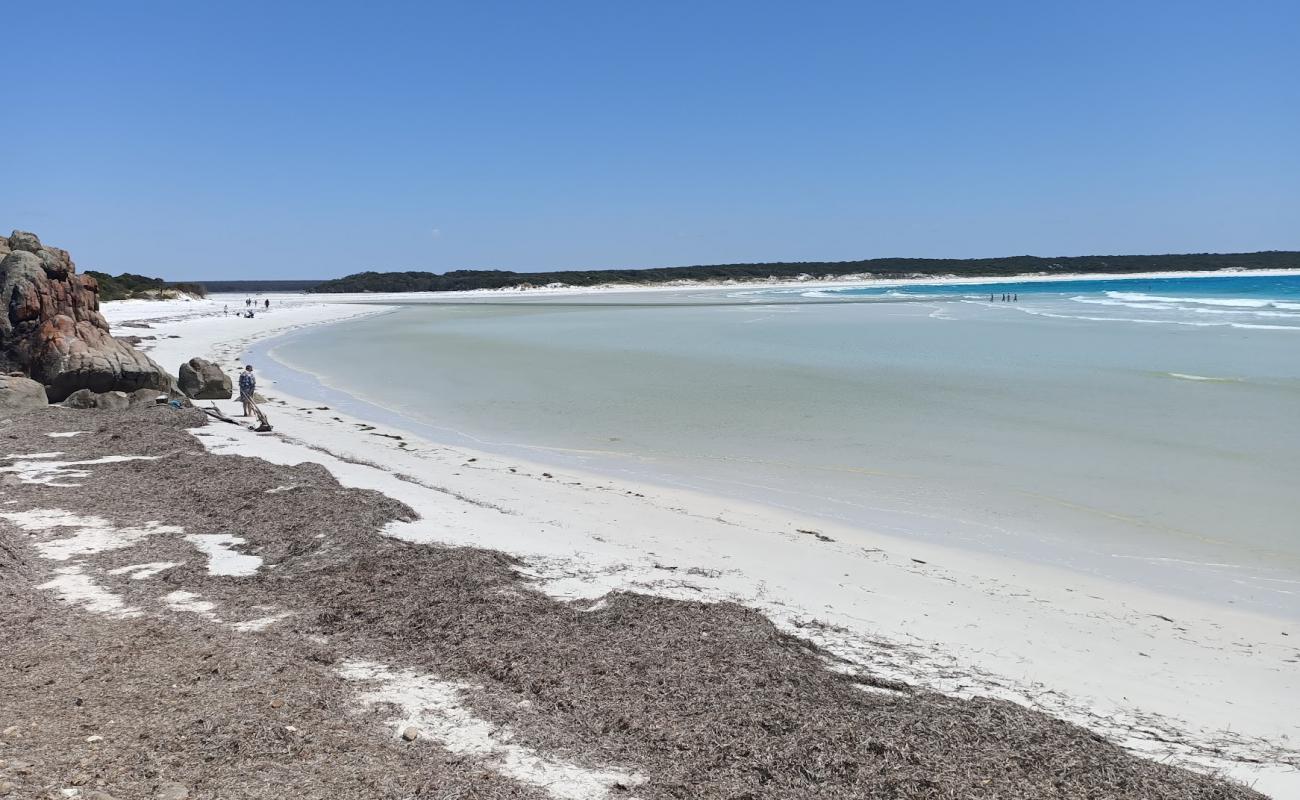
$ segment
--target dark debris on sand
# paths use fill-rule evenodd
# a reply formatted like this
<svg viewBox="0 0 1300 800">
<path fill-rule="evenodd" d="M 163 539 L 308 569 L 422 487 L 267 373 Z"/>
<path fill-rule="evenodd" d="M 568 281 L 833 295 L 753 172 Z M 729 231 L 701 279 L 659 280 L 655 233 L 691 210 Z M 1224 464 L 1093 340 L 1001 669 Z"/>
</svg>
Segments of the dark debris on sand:
<svg viewBox="0 0 1300 800">
<path fill-rule="evenodd" d="M 28 533 L 0 520 L 0 786 L 15 797 L 59 797 L 60 788 L 97 789 L 121 800 L 153 797 L 169 783 L 187 787 L 190 798 L 543 798 L 550 794 L 498 775 L 491 763 L 454 755 L 433 742 L 393 737 L 391 709 L 363 708 L 337 668 L 347 659 L 361 659 L 465 682 L 475 714 L 512 730 L 515 742 L 578 764 L 635 771 L 647 782 L 608 795 L 641 798 L 1063 798 L 1169 800 L 1233 800 L 1262 797 L 1244 787 L 1135 756 L 1084 729 L 1004 701 L 957 699 L 827 669 L 825 655 L 748 608 L 617 593 L 596 604 L 556 602 L 529 587 L 510 556 L 484 550 L 416 545 L 382 535 L 384 524 L 413 517 L 408 507 L 374 492 L 345 488 L 318 465 L 279 466 L 257 459 L 207 453 L 186 429 L 204 424 L 199 412 L 147 408 L 121 412 L 52 410 L 16 418 L 0 429 L 3 453 L 63 449 L 69 458 L 121 453 L 159 458 L 100 465 L 77 489 L 24 484 L 3 476 L 4 509 L 59 508 L 125 525 L 156 521 L 182 526 L 187 533 L 234 533 L 247 541 L 240 549 L 266 560 L 255 576 L 208 576 L 204 558 L 180 535 L 155 535 L 132 547 L 86 557 L 98 581 L 146 614 L 132 619 L 114 619 L 70 607 L 38 587 L 58 565 L 38 558 Z M 274 609 L 291 615 L 261 632 L 238 632 L 197 614 L 171 611 L 157 598 L 182 588 L 215 603 L 223 623 L 256 618 Z M 152 561 L 185 562 L 146 580 L 109 575 L 113 568 Z M 82 436 L 51 441 L 44 432 L 84 429 Z"/>
</svg>

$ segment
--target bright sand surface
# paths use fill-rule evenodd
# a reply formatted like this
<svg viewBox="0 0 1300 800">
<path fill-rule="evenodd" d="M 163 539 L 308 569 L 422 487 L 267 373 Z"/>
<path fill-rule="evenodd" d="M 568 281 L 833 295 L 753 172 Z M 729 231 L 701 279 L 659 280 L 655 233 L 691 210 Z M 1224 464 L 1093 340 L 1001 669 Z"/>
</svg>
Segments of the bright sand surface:
<svg viewBox="0 0 1300 800">
<path fill-rule="evenodd" d="M 782 627 L 815 641 L 846 660 L 835 668 L 863 668 L 952 694 L 1001 696 L 1076 722 L 1153 756 L 1222 770 L 1276 797 L 1300 797 L 1300 723 L 1288 707 L 1300 693 L 1300 630 L 1281 619 L 1116 583 L 1057 568 L 803 517 L 794 513 L 697 492 L 637 484 L 421 440 L 402 430 L 380 427 L 276 390 L 273 371 L 260 379 L 276 434 L 264 435 L 217 423 L 197 432 L 209 448 L 286 463 L 321 462 L 346 485 L 377 489 L 414 507 L 421 519 L 392 525 L 390 534 L 411 540 L 498 549 L 523 557 L 541 589 L 561 598 L 595 597 L 618 589 L 700 600 L 732 600 L 760 609 Z M 242 297 L 216 297 L 207 301 L 106 303 L 103 310 L 113 323 L 152 318 L 154 328 L 115 332 L 160 337 L 144 344 L 156 360 L 172 369 L 195 354 L 211 358 L 231 372 L 253 342 L 306 326 L 382 311 L 383 296 L 269 296 L 274 307 L 252 320 L 220 316 L 223 304 L 242 307 Z M 234 401 L 217 404 L 237 414 Z"/>
</svg>

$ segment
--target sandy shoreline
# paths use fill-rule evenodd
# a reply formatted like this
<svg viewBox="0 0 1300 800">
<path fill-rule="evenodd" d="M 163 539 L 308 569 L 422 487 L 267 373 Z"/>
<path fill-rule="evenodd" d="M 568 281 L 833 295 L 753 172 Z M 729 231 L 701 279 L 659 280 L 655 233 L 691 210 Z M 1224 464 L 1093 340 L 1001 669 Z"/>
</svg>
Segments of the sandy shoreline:
<svg viewBox="0 0 1300 800">
<path fill-rule="evenodd" d="M 1089 273 L 1050 275 L 1033 273 L 1010 276 L 976 277 L 948 276 L 907 278 L 878 278 L 867 275 L 845 276 L 832 279 L 782 280 L 677 282 L 653 285 L 606 284 L 588 287 L 536 287 L 525 289 L 488 289 L 451 292 L 417 292 L 373 295 L 379 297 L 466 297 L 528 295 L 550 295 L 661 292 L 667 292 L 697 289 L 814 289 L 856 286 L 891 287 L 914 285 L 956 286 L 1013 283 L 1044 283 L 1099 280 L 1146 280 L 1167 278 L 1226 277 L 1247 275 L 1261 277 L 1300 275 L 1300 268 L 1291 269 L 1191 271 L 1156 272 L 1123 274 L 1103 273 Z"/>
<path fill-rule="evenodd" d="M 595 601 L 558 599 L 538 591 L 527 564 L 495 550 L 406 541 L 393 533 L 420 520 L 416 510 L 386 494 L 343 485 L 319 463 L 282 464 L 218 451 L 247 441 L 195 409 L 143 404 L 115 411 L 42 407 L 4 420 L 4 435 L 20 446 L 0 459 L 3 493 L 0 515 L 0 720 L 0 796 L 53 800 L 223 800 L 291 797 L 399 800 L 428 796 L 498 800 L 678 800 L 690 797 L 852 800 L 863 797 L 1131 798 L 1135 800 L 1258 800 L 1263 794 L 1134 755 L 1087 730 L 999 699 L 956 699 L 865 672 L 740 604 L 670 599 L 651 593 L 612 592 Z"/>
<path fill-rule="evenodd" d="M 485 297 L 550 296 L 674 292 L 721 289 L 745 290 L 838 288 L 856 286 L 889 287 L 913 285 L 953 286 L 1010 283 L 1043 283 L 1102 280 L 1145 280 L 1179 278 L 1250 276 L 1271 277 L 1300 275 L 1300 268 L 1247 270 L 1177 271 L 1119 274 L 1111 273 L 1088 273 L 1049 275 L 1034 273 L 997 277 L 974 277 L 952 276 L 906 278 L 878 278 L 865 275 L 842 276 L 833 279 L 728 281 L 682 281 L 651 285 L 605 284 L 586 287 L 573 286 L 487 289 L 444 292 L 418 292 L 309 295 L 277 292 L 257 293 L 258 298 L 270 297 L 290 300 L 308 298 L 320 302 L 358 302 L 375 303 L 389 301 L 476 299 Z M 148 309 L 149 300 L 116 301 L 110 306 L 121 319 L 131 318 L 122 309 L 139 307 L 146 316 L 158 313 Z M 253 293 L 216 295 L 235 309 L 245 297 L 251 297 Z"/>
<path fill-rule="evenodd" d="M 489 547 L 522 556 L 546 593 L 559 598 L 594 598 L 616 588 L 687 599 L 736 600 L 872 672 L 961 696 L 1003 697 L 1069 719 L 1154 756 L 1221 769 L 1280 797 L 1300 794 L 1295 723 L 1279 712 L 1278 701 L 1297 692 L 1295 634 L 1283 622 L 1047 569 L 818 523 L 813 527 L 770 510 L 702 495 L 636 486 L 425 442 L 285 395 L 266 385 L 277 437 L 259 437 L 227 425 L 203 438 L 212 451 L 256 455 L 282 464 L 316 461 L 347 485 L 376 489 L 415 508 L 423 520 L 393 525 L 389 534 L 408 540 Z M 223 299 L 193 304 L 106 304 L 105 311 L 115 323 L 151 316 L 154 328 L 126 332 L 161 337 L 144 343 L 165 366 L 202 353 L 230 369 L 252 342 L 300 327 L 384 310 L 339 302 L 357 298 L 273 297 L 273 310 L 252 320 L 220 317 Z"/>
</svg>

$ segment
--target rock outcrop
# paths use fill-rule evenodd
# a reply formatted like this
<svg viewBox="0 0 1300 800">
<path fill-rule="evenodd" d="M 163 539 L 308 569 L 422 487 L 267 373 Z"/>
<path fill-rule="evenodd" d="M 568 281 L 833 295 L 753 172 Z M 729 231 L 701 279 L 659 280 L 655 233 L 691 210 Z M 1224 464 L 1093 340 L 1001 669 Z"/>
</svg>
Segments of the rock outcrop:
<svg viewBox="0 0 1300 800">
<path fill-rule="evenodd" d="M 200 358 L 195 357 L 180 366 L 179 373 L 178 387 L 185 395 L 193 399 L 230 399 L 233 395 L 233 388 L 231 378 L 219 366 Z"/>
<path fill-rule="evenodd" d="M 47 399 L 45 389 L 41 384 L 24 377 L 8 376 L 0 376 L 0 415 L 8 416 L 47 406 Z"/>
<path fill-rule="evenodd" d="M 86 389 L 79 389 L 62 401 L 61 405 L 68 408 L 83 409 L 120 410 L 140 405 L 155 405 L 161 400 L 166 403 L 167 397 L 152 389 L 140 389 L 129 394 L 119 391 L 96 393 Z M 188 399 L 183 402 L 188 405 Z"/>
<path fill-rule="evenodd" d="M 50 402 L 59 402 L 83 387 L 95 393 L 114 391 L 131 392 L 144 388 L 166 392 L 175 384 L 170 375 L 147 356 L 111 336 L 107 322 L 99 312 L 98 287 L 93 277 L 78 274 L 67 251 L 43 245 L 35 234 L 15 230 L 0 250 L 0 299 L 5 313 L 0 314 L 0 372 L 20 371 L 44 385 Z"/>
<path fill-rule="evenodd" d="M 87 389 L 79 389 L 71 394 L 61 404 L 67 408 L 84 409 L 122 410 L 132 406 L 132 396 L 120 391 L 112 391 L 100 393 L 95 393 Z"/>
</svg>

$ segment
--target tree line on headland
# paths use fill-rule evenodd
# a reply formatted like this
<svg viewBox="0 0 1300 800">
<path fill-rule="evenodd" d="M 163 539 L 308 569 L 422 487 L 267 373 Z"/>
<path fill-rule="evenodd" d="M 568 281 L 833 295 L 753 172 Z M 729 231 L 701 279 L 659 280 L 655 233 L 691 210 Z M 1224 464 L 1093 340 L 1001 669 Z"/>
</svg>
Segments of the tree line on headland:
<svg viewBox="0 0 1300 800">
<path fill-rule="evenodd" d="M 100 301 L 108 301 L 139 298 L 152 299 L 163 299 L 183 293 L 199 297 L 205 297 L 208 290 L 200 283 L 177 283 L 130 273 L 113 276 L 102 272 L 87 270 L 85 274 L 95 278 L 98 288 L 98 296 Z"/>
<path fill-rule="evenodd" d="M 1122 274 L 1126 273 L 1300 268 L 1300 251 L 1266 251 L 1257 253 L 1094 256 L 1051 258 L 1028 256 L 976 259 L 884 258 L 838 262 L 782 262 L 653 268 L 520 272 L 497 270 L 457 270 L 439 274 L 425 271 L 382 272 L 368 271 L 318 283 L 307 291 L 324 293 L 450 291 L 555 285 L 590 286 L 610 284 L 647 285 L 686 281 L 749 281 L 769 279 L 828 278 L 863 275 L 879 278 L 1004 277 L 1032 274 Z"/>
</svg>

